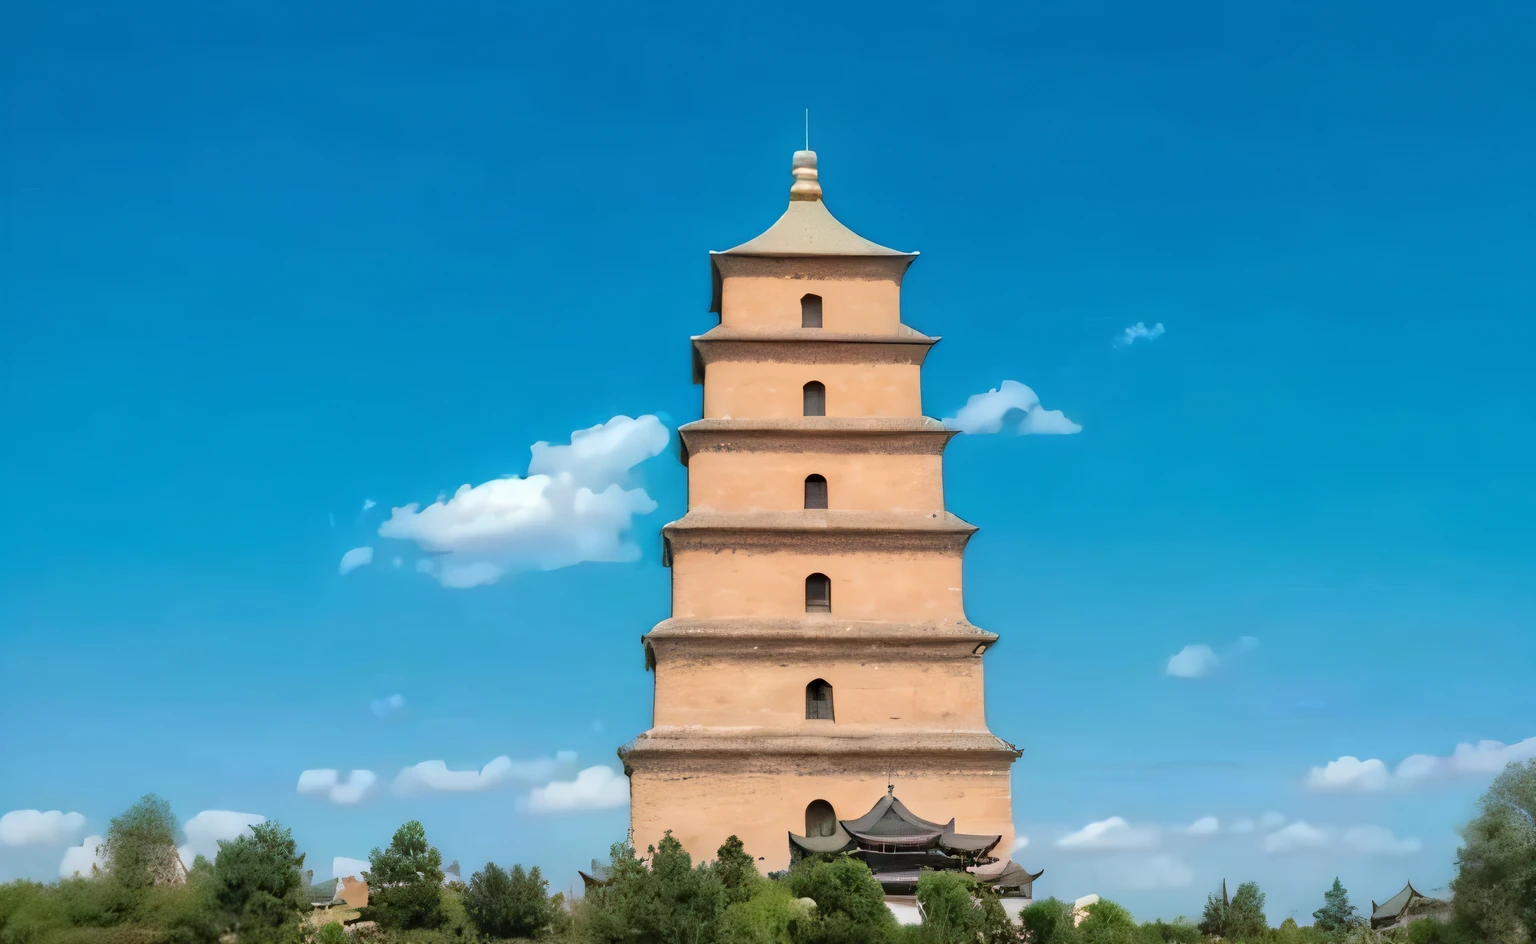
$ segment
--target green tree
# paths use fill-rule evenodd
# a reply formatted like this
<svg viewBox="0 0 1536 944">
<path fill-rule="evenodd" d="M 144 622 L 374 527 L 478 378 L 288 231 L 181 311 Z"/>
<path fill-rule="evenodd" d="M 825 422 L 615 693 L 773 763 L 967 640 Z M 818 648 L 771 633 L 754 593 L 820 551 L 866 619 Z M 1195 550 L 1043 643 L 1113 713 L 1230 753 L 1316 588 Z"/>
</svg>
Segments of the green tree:
<svg viewBox="0 0 1536 944">
<path fill-rule="evenodd" d="M 1137 926 L 1127 909 L 1117 903 L 1107 900 L 1101 900 L 1085 907 L 1086 916 L 1076 929 L 1083 944 L 1136 944 L 1139 935 Z"/>
<path fill-rule="evenodd" d="M 668 830 L 659 845 L 647 848 L 647 859 L 641 860 L 626 842 L 612 846 L 607 884 L 590 890 L 574 916 L 572 932 L 576 940 L 593 944 L 628 942 L 635 944 L 711 944 L 715 941 L 716 923 L 726 906 L 725 890 L 714 870 L 706 865 L 694 868 L 690 856 Z"/>
<path fill-rule="evenodd" d="M 303 854 L 298 851 L 290 830 L 273 821 L 254 825 L 249 834 L 221 843 L 206 884 L 208 895 L 223 927 L 236 933 L 241 943 L 265 944 L 293 937 L 310 906 L 304 894 Z"/>
<path fill-rule="evenodd" d="M 422 823 L 413 820 L 402 825 L 395 833 L 387 850 L 373 849 L 369 854 L 370 871 L 363 875 L 369 886 L 369 905 L 362 910 L 362 918 L 378 922 L 381 927 L 397 929 L 438 928 L 446 921 L 442 900 L 443 871 L 441 852 L 429 844 Z"/>
<path fill-rule="evenodd" d="M 471 923 L 485 936 L 501 938 L 532 937 L 552 924 L 555 907 L 548 896 L 548 884 L 536 865 L 526 872 L 521 865 L 514 865 L 510 873 L 493 863 L 487 863 L 484 869 L 473 874 L 462 896 L 465 910 Z"/>
<path fill-rule="evenodd" d="M 1488 944 L 1526 944 L 1536 940 L 1536 759 L 1508 765 L 1478 801 L 1478 816 L 1462 830 L 1463 842 L 1457 853 L 1458 872 L 1451 884 L 1457 917 Z"/>
<path fill-rule="evenodd" d="M 714 869 L 725 890 L 727 902 L 731 904 L 748 901 L 752 896 L 761 877 L 752 858 L 745 850 L 742 841 L 735 835 L 731 835 L 718 849 Z"/>
<path fill-rule="evenodd" d="M 1227 930 L 1230 902 L 1226 893 L 1225 880 L 1220 891 L 1209 894 L 1197 927 L 1200 933 L 1209 936 L 1226 936 Z"/>
<path fill-rule="evenodd" d="M 1264 912 L 1265 896 L 1256 882 L 1242 882 L 1232 897 L 1226 912 L 1226 922 L 1224 936 L 1234 938 L 1263 938 L 1268 930 L 1267 918 Z"/>
<path fill-rule="evenodd" d="M 1052 897 L 1034 902 L 1022 911 L 1019 921 L 1028 944 L 1066 944 L 1078 940 L 1073 922 L 1071 904 Z"/>
<path fill-rule="evenodd" d="M 863 862 L 842 855 L 829 860 L 804 859 L 790 870 L 785 880 L 795 898 L 811 898 L 816 903 L 815 918 L 798 926 L 795 939 L 800 944 L 864 944 L 888 940 L 896 934 L 898 926 L 893 915 L 885 905 L 883 888 Z"/>
<path fill-rule="evenodd" d="M 795 944 L 800 926 L 814 920 L 814 904 L 807 900 L 795 898 L 785 882 L 764 880 L 753 885 L 751 897 L 747 900 L 730 904 L 722 914 L 717 926 L 717 939 L 724 944 Z"/>
<path fill-rule="evenodd" d="M 319 944 L 347 944 L 347 935 L 343 926 L 340 922 L 331 921 L 321 926 L 316 936 Z"/>
<path fill-rule="evenodd" d="M 1149 944 L 1203 944 L 1205 938 L 1194 924 L 1181 917 L 1172 922 L 1166 922 L 1160 919 L 1145 923 L 1141 927 L 1141 938 Z"/>
<path fill-rule="evenodd" d="M 142 797 L 127 810 L 111 821 L 105 841 L 101 848 L 108 872 L 119 885 L 131 889 L 143 888 L 159 882 L 173 881 L 182 869 L 177 846 L 182 836 L 168 802 L 151 793 Z"/>
<path fill-rule="evenodd" d="M 1348 899 L 1347 891 L 1342 885 L 1340 879 L 1336 876 L 1330 889 L 1324 893 L 1324 906 L 1313 913 L 1314 926 L 1318 931 L 1334 935 L 1341 935 L 1364 922 Z"/>
<path fill-rule="evenodd" d="M 923 909 L 924 917 L 920 939 L 927 944 L 969 944 L 981 937 L 985 914 L 978 906 L 975 896 L 975 882 L 970 876 L 948 871 L 925 871 L 920 876 L 917 887 L 917 897 Z"/>
</svg>

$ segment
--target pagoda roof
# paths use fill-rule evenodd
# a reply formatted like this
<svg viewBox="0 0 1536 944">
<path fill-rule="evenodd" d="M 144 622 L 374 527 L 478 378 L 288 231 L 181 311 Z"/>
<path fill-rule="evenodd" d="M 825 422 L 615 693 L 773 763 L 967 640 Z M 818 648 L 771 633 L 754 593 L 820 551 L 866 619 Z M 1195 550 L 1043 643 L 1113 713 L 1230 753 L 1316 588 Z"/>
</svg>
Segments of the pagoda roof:
<svg viewBox="0 0 1536 944">
<path fill-rule="evenodd" d="M 833 854 L 844 851 L 852 844 L 853 840 L 840 824 L 834 826 L 834 832 L 828 836 L 802 836 L 792 833 L 788 833 L 791 844 L 807 852 L 823 854 Z"/>
</svg>

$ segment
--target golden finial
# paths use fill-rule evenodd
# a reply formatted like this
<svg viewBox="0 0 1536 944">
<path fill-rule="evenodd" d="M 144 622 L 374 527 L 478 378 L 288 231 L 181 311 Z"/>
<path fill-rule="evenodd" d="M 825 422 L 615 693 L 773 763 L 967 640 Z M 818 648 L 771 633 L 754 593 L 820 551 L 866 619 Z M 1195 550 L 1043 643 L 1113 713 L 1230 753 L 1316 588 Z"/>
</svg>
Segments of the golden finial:
<svg viewBox="0 0 1536 944">
<path fill-rule="evenodd" d="M 822 197 L 822 192 L 818 177 L 816 152 L 808 150 L 801 150 L 794 153 L 792 161 L 792 173 L 795 179 L 790 191 L 790 200 L 795 201 L 819 201 Z"/>
</svg>

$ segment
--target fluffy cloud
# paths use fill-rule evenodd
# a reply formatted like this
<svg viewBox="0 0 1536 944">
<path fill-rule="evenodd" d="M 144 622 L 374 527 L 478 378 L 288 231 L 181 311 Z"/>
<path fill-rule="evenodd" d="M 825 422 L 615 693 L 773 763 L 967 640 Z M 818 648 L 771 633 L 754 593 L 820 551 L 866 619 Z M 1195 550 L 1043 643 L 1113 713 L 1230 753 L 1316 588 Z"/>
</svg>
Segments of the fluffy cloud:
<svg viewBox="0 0 1536 944">
<path fill-rule="evenodd" d="M 187 842 L 178 850 L 185 865 L 190 868 L 197 855 L 202 855 L 211 861 L 218 855 L 218 842 L 232 840 L 242 835 L 249 835 L 251 826 L 264 823 L 267 818 L 257 814 L 218 810 L 206 810 L 200 812 L 185 823 L 183 829 Z"/>
<path fill-rule="evenodd" d="M 1202 644 L 1186 646 L 1168 660 L 1166 671 L 1168 675 L 1181 678 L 1199 678 L 1207 676 L 1220 664 L 1220 658 L 1209 645 Z"/>
<path fill-rule="evenodd" d="M 1144 322 L 1139 322 L 1125 329 L 1115 342 L 1120 346 L 1128 346 L 1139 340 L 1153 340 L 1165 334 L 1165 327 L 1160 321 L 1149 328 Z"/>
<path fill-rule="evenodd" d="M 337 769 L 312 769 L 301 772 L 297 786 L 297 792 L 302 795 L 324 797 L 334 803 L 342 805 L 353 805 L 359 803 L 372 793 L 378 778 L 372 771 L 364 769 L 351 770 L 344 779 Z"/>
<path fill-rule="evenodd" d="M 1458 744 L 1449 756 L 1413 755 L 1404 759 L 1393 769 L 1380 759 L 1360 759 L 1350 754 L 1329 762 L 1323 767 L 1312 767 L 1306 779 L 1307 788 L 1319 792 L 1373 792 L 1396 788 L 1404 789 L 1441 779 L 1461 777 L 1492 777 L 1509 764 L 1536 757 L 1536 736 L 1508 745 L 1494 740 Z"/>
<path fill-rule="evenodd" d="M 490 789 L 505 784 L 547 781 L 562 769 L 574 764 L 576 753 L 562 750 L 554 758 L 538 758 L 527 761 L 515 761 L 504 755 L 495 758 L 479 770 L 450 770 L 443 760 L 424 761 L 400 771 L 393 782 L 393 790 L 402 795 L 417 795 L 434 792 L 472 792 Z"/>
<path fill-rule="evenodd" d="M 368 565 L 372 562 L 374 552 L 372 547 L 357 547 L 346 552 L 341 559 L 338 570 L 340 575 L 345 575 L 360 567 Z"/>
<path fill-rule="evenodd" d="M 1039 398 L 1031 388 L 1017 381 L 1005 380 L 999 387 L 970 397 L 954 416 L 943 420 L 946 426 L 970 434 L 993 434 L 1007 430 L 1017 435 L 1044 434 L 1074 434 L 1080 432 L 1082 427 L 1068 419 L 1060 410 L 1044 410 Z"/>
<path fill-rule="evenodd" d="M 1269 853 L 1284 853 L 1325 847 L 1329 843 L 1330 835 L 1326 829 L 1312 826 L 1304 821 L 1296 821 L 1264 837 L 1262 848 Z"/>
<path fill-rule="evenodd" d="M 1028 847 L 1030 841 L 1027 836 L 1020 835 L 1015 838 L 1011 848 L 1013 852 L 1017 852 Z"/>
<path fill-rule="evenodd" d="M 104 839 L 101 835 L 87 836 L 79 846 L 72 846 L 65 850 L 60 866 L 59 873 L 60 878 L 69 878 L 75 876 L 90 877 L 93 865 L 104 870 L 106 864 L 104 856 L 99 852 Z"/>
<path fill-rule="evenodd" d="M 61 846 L 70 844 L 83 832 L 86 822 L 85 816 L 77 812 L 64 813 L 58 810 L 43 811 L 35 810 L 12 810 L 0 817 L 0 845 L 11 846 L 44 845 Z"/>
<path fill-rule="evenodd" d="M 412 541 L 434 558 L 417 562 L 418 570 L 431 574 L 445 587 L 466 588 L 495 582 L 505 574 L 528 570 L 553 570 L 584 562 L 619 562 L 637 559 L 640 551 L 628 537 L 634 516 L 652 512 L 657 505 L 643 489 L 625 489 L 632 468 L 663 451 L 670 437 L 666 428 L 654 415 L 637 417 L 617 416 L 603 424 L 572 433 L 570 445 L 533 444 L 528 476 L 499 478 L 476 486 L 464 485 L 450 498 L 442 498 L 423 509 L 414 503 L 394 509 L 377 533 L 386 538 Z"/>
<path fill-rule="evenodd" d="M 1186 828 L 1187 833 L 1194 836 L 1206 836 L 1216 834 L 1219 830 L 1219 822 L 1216 817 L 1208 816 L 1197 820 Z"/>
<path fill-rule="evenodd" d="M 1156 827 L 1134 827 L 1121 817 L 1115 816 L 1104 820 L 1090 823 L 1081 829 L 1057 840 L 1055 846 L 1062 849 L 1088 851 L 1111 850 L 1148 849 L 1158 845 L 1160 833 Z"/>
<path fill-rule="evenodd" d="M 533 812 L 565 812 L 618 807 L 627 804 L 629 799 L 629 783 L 625 775 L 605 766 L 595 766 L 580 771 L 572 781 L 555 781 L 531 790 L 526 807 Z"/>
<path fill-rule="evenodd" d="M 375 700 L 370 703 L 370 709 L 372 713 L 381 718 L 387 718 L 403 709 L 405 702 L 403 696 L 397 693 L 381 699 Z"/>
<path fill-rule="evenodd" d="M 377 503 L 371 499 L 365 499 L 362 506 L 362 511 L 365 513 L 372 508 L 376 506 Z"/>
<path fill-rule="evenodd" d="M 1353 850 L 1370 855 L 1389 856 L 1400 856 L 1411 855 L 1420 851 L 1423 843 L 1417 838 L 1397 838 L 1390 829 L 1376 826 L 1360 826 L 1345 831 L 1342 837 L 1342 843 Z"/>
</svg>

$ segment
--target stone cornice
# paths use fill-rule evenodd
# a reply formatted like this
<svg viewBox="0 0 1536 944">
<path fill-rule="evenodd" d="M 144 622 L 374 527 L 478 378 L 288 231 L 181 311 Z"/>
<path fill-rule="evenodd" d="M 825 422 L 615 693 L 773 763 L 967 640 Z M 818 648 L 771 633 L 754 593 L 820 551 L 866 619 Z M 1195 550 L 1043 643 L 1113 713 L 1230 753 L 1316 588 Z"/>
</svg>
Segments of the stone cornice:
<svg viewBox="0 0 1536 944">
<path fill-rule="evenodd" d="M 880 771 L 992 770 L 1004 774 L 1023 752 L 987 731 L 949 731 L 813 722 L 797 728 L 721 728 L 697 726 L 652 728 L 619 750 L 627 775 L 642 767 L 648 771 L 684 770 L 741 773 L 743 763 L 749 760 L 754 773 L 796 773 L 845 772 L 850 765 L 875 764 Z"/>
<path fill-rule="evenodd" d="M 906 333 L 884 334 L 829 332 L 814 328 L 795 328 L 770 331 L 733 328 L 721 326 L 692 339 L 696 359 L 695 382 L 700 382 L 698 367 L 724 361 L 808 364 L 894 364 L 921 366 L 930 348 L 941 339 L 923 335 L 906 327 Z"/>
<path fill-rule="evenodd" d="M 769 660 L 800 655 L 822 658 L 833 655 L 892 662 L 977 659 L 998 640 L 997 635 L 960 621 L 906 623 L 878 621 L 854 621 L 821 614 L 806 614 L 782 619 L 742 618 L 702 619 L 669 619 L 658 624 L 641 639 L 647 648 L 647 663 L 678 657 L 719 655 L 732 658 Z"/>
<path fill-rule="evenodd" d="M 933 513 L 835 510 L 799 510 L 730 513 L 694 511 L 663 527 L 662 532 L 674 555 L 690 550 L 740 549 L 802 551 L 821 553 L 857 553 L 870 550 L 927 550 L 960 554 L 977 528 L 947 511 Z"/>
<path fill-rule="evenodd" d="M 941 455 L 947 443 L 958 431 L 946 428 L 937 420 L 925 417 L 898 418 L 860 417 L 796 417 L 787 419 L 753 419 L 707 418 L 686 424 L 678 429 L 684 466 L 692 454 L 704 452 L 750 452 L 838 454 L 912 454 Z"/>
</svg>

